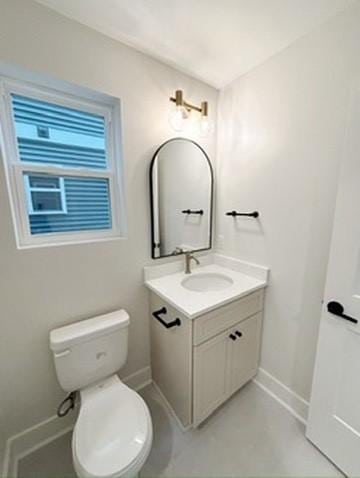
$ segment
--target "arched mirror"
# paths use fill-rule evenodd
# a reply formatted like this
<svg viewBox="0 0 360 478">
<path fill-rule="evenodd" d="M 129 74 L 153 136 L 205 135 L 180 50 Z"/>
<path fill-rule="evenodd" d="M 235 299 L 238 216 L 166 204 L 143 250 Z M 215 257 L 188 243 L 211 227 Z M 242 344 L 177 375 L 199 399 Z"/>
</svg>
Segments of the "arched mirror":
<svg viewBox="0 0 360 478">
<path fill-rule="evenodd" d="M 206 153 L 196 142 L 182 138 L 174 138 L 161 145 L 156 152 L 152 160 L 150 170 L 152 245 L 152 259 L 180 254 L 188 250 L 199 251 L 211 248 L 212 238 L 213 169 Z"/>
</svg>

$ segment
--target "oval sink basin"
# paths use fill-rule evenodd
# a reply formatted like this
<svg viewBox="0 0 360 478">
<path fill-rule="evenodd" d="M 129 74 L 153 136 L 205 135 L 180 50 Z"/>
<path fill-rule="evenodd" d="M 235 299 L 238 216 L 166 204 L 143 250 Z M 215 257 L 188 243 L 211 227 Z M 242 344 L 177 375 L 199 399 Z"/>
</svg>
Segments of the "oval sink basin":
<svg viewBox="0 0 360 478">
<path fill-rule="evenodd" d="M 217 291 L 225 289 L 229 287 L 233 284 L 233 280 L 231 278 L 219 273 L 198 273 L 186 278 L 182 280 L 182 286 L 189 290 L 193 291 L 202 292 Z"/>
</svg>

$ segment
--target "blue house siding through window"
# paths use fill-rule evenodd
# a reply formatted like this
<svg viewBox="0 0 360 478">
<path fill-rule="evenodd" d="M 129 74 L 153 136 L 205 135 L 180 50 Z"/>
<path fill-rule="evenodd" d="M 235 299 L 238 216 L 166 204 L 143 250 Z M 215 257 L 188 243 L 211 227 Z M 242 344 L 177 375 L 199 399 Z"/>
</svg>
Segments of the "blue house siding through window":
<svg viewBox="0 0 360 478">
<path fill-rule="evenodd" d="M 59 211 L 53 210 L 46 214 L 46 205 L 55 202 L 50 200 L 52 194 L 60 194 L 48 187 L 43 197 L 43 202 L 36 202 L 35 198 L 41 197 L 41 178 L 41 173 L 25 172 L 24 176 L 37 177 L 40 189 L 37 195 L 28 190 L 28 201 L 32 202 L 29 206 L 29 222 L 32 235 L 45 233 L 111 229 L 112 221 L 109 180 L 103 177 L 96 177 L 96 171 L 106 170 L 107 166 L 105 120 L 102 116 L 35 99 L 12 94 L 12 102 L 20 160 L 28 163 L 74 169 L 74 175 L 52 176 L 53 177 L 63 177 L 65 209 Z M 94 170 L 94 177 L 77 176 L 76 171 L 79 167 Z M 30 184 L 24 177 L 25 184 Z M 43 175 L 45 179 L 50 175 Z"/>
<path fill-rule="evenodd" d="M 29 214 L 31 234 L 37 234 L 55 232 L 63 232 L 110 229 L 112 225 L 111 222 L 111 215 L 108 180 L 103 178 L 88 178 L 72 177 L 64 176 L 65 196 L 67 213 L 51 214 Z"/>
</svg>

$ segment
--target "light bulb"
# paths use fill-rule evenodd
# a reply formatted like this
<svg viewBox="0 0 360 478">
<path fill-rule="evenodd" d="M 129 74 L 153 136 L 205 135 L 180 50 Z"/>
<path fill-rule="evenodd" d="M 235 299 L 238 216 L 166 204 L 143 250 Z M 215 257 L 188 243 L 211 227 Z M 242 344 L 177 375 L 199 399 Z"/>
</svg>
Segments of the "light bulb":
<svg viewBox="0 0 360 478">
<path fill-rule="evenodd" d="M 206 136 L 211 133 L 212 129 L 212 121 L 208 118 L 210 117 L 202 115 L 200 119 L 199 130 L 200 135 L 202 136 Z"/>
<path fill-rule="evenodd" d="M 188 113 L 185 107 L 178 105 L 170 111 L 169 118 L 169 122 L 172 128 L 176 131 L 181 131 L 183 130 L 185 125 L 185 121 L 188 117 Z"/>
</svg>

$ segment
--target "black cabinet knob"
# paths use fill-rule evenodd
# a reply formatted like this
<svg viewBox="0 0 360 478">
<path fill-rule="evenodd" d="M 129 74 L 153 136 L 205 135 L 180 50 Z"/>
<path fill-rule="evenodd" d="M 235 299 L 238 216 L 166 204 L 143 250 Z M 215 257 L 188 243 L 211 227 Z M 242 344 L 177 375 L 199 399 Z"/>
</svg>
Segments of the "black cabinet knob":
<svg viewBox="0 0 360 478">
<path fill-rule="evenodd" d="M 238 337 L 242 337 L 242 332 L 241 332 L 237 330 L 236 329 L 235 333 Z"/>
<path fill-rule="evenodd" d="M 229 337 L 231 340 L 235 341 L 236 340 L 236 336 L 234 334 L 230 334 Z"/>
</svg>

